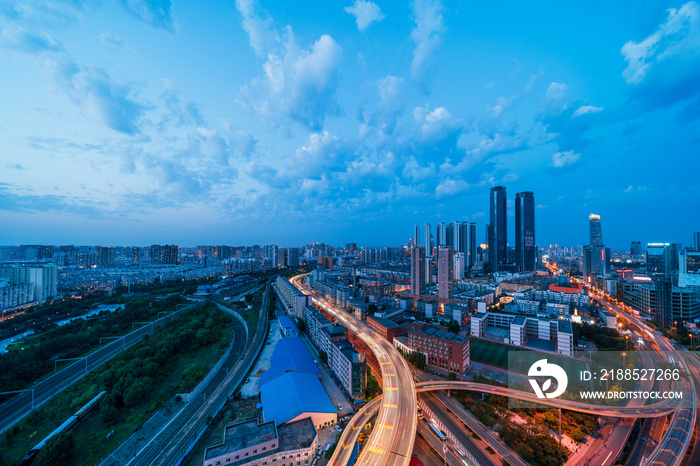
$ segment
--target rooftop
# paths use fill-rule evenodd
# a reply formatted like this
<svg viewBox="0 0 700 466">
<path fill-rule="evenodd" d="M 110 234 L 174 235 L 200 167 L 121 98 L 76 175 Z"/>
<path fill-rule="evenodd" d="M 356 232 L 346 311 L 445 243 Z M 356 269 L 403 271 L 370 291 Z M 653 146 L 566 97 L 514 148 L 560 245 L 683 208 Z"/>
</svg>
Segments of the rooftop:
<svg viewBox="0 0 700 466">
<path fill-rule="evenodd" d="M 380 317 L 375 314 L 376 315 L 371 315 L 366 317 L 376 322 L 385 328 L 394 328 L 399 327 L 401 326 L 392 321 L 388 319 L 381 317 Z"/>
<path fill-rule="evenodd" d="M 264 420 L 273 421 L 280 425 L 293 419 L 303 413 L 336 413 L 336 409 L 323 388 L 318 378 L 315 374 L 300 372 L 286 372 L 260 386 Z"/>
<path fill-rule="evenodd" d="M 227 426 L 224 432 L 224 442 L 220 445 L 207 448 L 205 452 L 205 460 L 221 456 L 277 438 L 277 433 L 274 422 L 267 422 L 260 424 L 256 418 Z"/>
<path fill-rule="evenodd" d="M 428 335 L 437 338 L 456 342 L 461 343 L 468 341 L 468 337 L 462 334 L 457 334 L 450 332 L 444 330 L 439 327 L 432 325 L 428 325 L 424 330 L 412 329 L 411 332 Z"/>
<path fill-rule="evenodd" d="M 303 342 L 299 337 L 279 339 L 271 358 L 271 369 L 264 372 L 259 381 L 261 386 L 284 373 L 291 371 L 308 373 L 320 376 L 321 372 L 314 361 Z"/>
<path fill-rule="evenodd" d="M 289 316 L 283 315 L 278 318 L 281 327 L 288 328 L 296 328 L 296 326 Z"/>
<path fill-rule="evenodd" d="M 514 318 L 511 324 L 520 325 L 525 325 L 526 321 L 527 320 L 525 316 L 520 315 Z"/>
<path fill-rule="evenodd" d="M 573 331 L 572 326 L 570 321 L 559 320 L 558 323 L 558 332 L 573 334 Z"/>
<path fill-rule="evenodd" d="M 485 317 L 486 317 L 486 313 L 482 312 L 476 312 L 478 313 L 474 314 L 473 318 L 482 319 Z"/>
</svg>

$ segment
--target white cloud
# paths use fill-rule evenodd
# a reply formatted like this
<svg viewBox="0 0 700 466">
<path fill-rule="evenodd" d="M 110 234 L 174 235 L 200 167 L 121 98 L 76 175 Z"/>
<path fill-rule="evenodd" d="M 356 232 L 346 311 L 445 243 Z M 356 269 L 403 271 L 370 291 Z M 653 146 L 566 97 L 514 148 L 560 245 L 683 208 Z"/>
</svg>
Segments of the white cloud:
<svg viewBox="0 0 700 466">
<path fill-rule="evenodd" d="M 697 57 L 700 53 L 700 8 L 696 2 L 692 1 L 685 4 L 679 9 L 668 9 L 668 19 L 654 33 L 639 42 L 629 41 L 622 47 L 621 52 L 628 65 L 621 75 L 628 84 L 638 84 L 643 81 L 648 72 L 654 65 L 670 58 L 682 56 L 689 57 Z"/>
<path fill-rule="evenodd" d="M 342 50 L 329 34 L 322 35 L 308 50 L 300 47 L 290 26 L 286 26 L 281 41 L 271 25 L 271 20 L 260 20 L 261 14 L 257 12 L 257 3 L 247 0 L 237 0 L 237 7 L 243 18 L 243 26 L 249 36 L 251 45 L 258 54 L 267 56 L 267 60 L 263 66 L 264 74 L 241 89 L 240 101 L 266 120 L 276 125 L 280 124 L 283 120 L 291 118 L 313 129 L 320 129 L 326 115 L 338 113 L 335 93 Z"/>
<path fill-rule="evenodd" d="M 568 86 L 562 83 L 552 82 L 548 87 L 546 93 L 545 99 L 549 101 L 560 101 L 564 99 L 568 90 Z"/>
<path fill-rule="evenodd" d="M 436 187 L 435 193 L 436 197 L 440 198 L 445 197 L 452 196 L 456 195 L 465 191 L 469 188 L 468 184 L 462 180 L 447 179 Z"/>
<path fill-rule="evenodd" d="M 572 117 L 573 118 L 583 115 L 587 114 L 596 113 L 602 112 L 604 109 L 603 107 L 587 106 L 580 106 L 577 110 L 573 112 Z"/>
<path fill-rule="evenodd" d="M 411 68 L 412 77 L 417 81 L 421 82 L 425 82 L 428 67 L 434 55 L 442 42 L 442 35 L 445 29 L 444 20 L 442 13 L 442 4 L 440 0 L 415 0 L 413 6 L 413 11 L 415 26 L 411 33 L 411 38 L 417 46 L 414 50 Z"/>
<path fill-rule="evenodd" d="M 349 7 L 345 7 L 345 11 L 355 17 L 357 26 L 360 31 L 363 31 L 374 22 L 378 22 L 385 18 L 385 17 L 378 5 L 370 1 L 360 0 L 356 0 L 353 6 Z"/>
<path fill-rule="evenodd" d="M 255 50 L 258 55 L 263 56 L 270 50 L 274 48 L 280 41 L 279 33 L 274 29 L 272 18 L 260 11 L 257 0 L 236 0 L 236 7 L 243 18 L 243 28 L 248 35 L 251 47 Z"/>
<path fill-rule="evenodd" d="M 459 123 L 445 107 L 439 107 L 431 111 L 427 106 L 415 108 L 413 113 L 415 123 L 420 125 L 422 139 L 431 140 L 443 139 L 459 127 Z"/>
<path fill-rule="evenodd" d="M 576 153 L 572 150 L 567 151 L 555 153 L 552 158 L 552 163 L 554 167 L 562 167 L 573 164 L 579 160 L 581 154 Z"/>
</svg>

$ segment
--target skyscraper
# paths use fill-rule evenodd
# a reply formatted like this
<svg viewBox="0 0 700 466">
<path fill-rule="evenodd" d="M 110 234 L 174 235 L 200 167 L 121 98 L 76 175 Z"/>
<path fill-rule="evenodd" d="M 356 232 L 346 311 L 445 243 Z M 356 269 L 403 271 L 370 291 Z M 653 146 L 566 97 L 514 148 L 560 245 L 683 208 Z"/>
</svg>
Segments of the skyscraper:
<svg viewBox="0 0 700 466">
<path fill-rule="evenodd" d="M 590 213 L 589 218 L 590 240 L 589 245 L 597 247 L 603 247 L 604 245 L 602 235 L 602 230 L 601 228 L 600 215 Z"/>
<path fill-rule="evenodd" d="M 454 249 L 455 235 L 454 225 L 452 224 L 447 224 L 445 228 L 445 241 L 444 245 L 450 247 Z"/>
<path fill-rule="evenodd" d="M 438 296 L 441 298 L 450 298 L 451 290 L 451 284 L 453 280 L 454 267 L 453 264 L 453 249 L 447 246 L 442 246 L 438 248 Z"/>
<path fill-rule="evenodd" d="M 439 222 L 437 226 L 437 237 L 436 239 L 437 243 L 436 245 L 437 247 L 446 245 L 446 232 L 445 223 L 443 222 Z"/>
<path fill-rule="evenodd" d="M 700 232 L 694 232 L 693 235 L 693 249 L 696 251 L 700 251 Z"/>
<path fill-rule="evenodd" d="M 658 276 L 654 278 L 655 297 L 656 299 L 655 305 L 653 309 L 654 313 L 654 323 L 659 326 L 670 329 L 674 326 L 673 317 L 672 294 L 672 284 L 670 278 L 663 276 Z"/>
<path fill-rule="evenodd" d="M 535 218 L 534 213 L 535 209 L 534 198 L 534 193 L 529 192 L 521 192 L 516 194 L 515 215 L 515 262 L 520 271 L 534 271 L 536 264 L 535 237 Z"/>
<path fill-rule="evenodd" d="M 425 248 L 418 246 L 414 246 L 411 251 L 411 292 L 415 295 L 420 295 L 424 293 L 426 281 L 425 280 L 426 276 L 425 271 L 426 260 L 425 255 Z"/>
<path fill-rule="evenodd" d="M 506 188 L 502 186 L 498 186 L 490 189 L 490 224 L 488 244 L 489 250 L 489 257 L 490 269 L 492 273 L 499 271 L 500 267 L 507 263 L 507 218 L 506 195 Z"/>
<path fill-rule="evenodd" d="M 420 244 L 420 232 L 418 224 L 414 225 L 414 229 L 413 246 L 419 246 Z"/>
<path fill-rule="evenodd" d="M 476 223 L 470 223 L 469 226 L 470 233 L 469 236 L 468 255 L 467 262 L 469 268 L 473 267 L 477 259 L 477 250 L 478 246 L 477 237 L 477 227 Z"/>
<path fill-rule="evenodd" d="M 630 256 L 633 258 L 637 258 L 641 256 L 642 255 L 642 251 L 641 242 L 637 241 L 632 241 L 630 251 Z"/>
<path fill-rule="evenodd" d="M 428 223 L 424 223 L 424 233 L 425 241 L 424 239 L 425 253 L 426 257 L 431 257 L 432 255 L 433 242 L 432 240 L 433 238 L 431 230 L 431 225 Z"/>
<path fill-rule="evenodd" d="M 669 276 L 672 271 L 672 251 L 671 244 L 667 243 L 648 243 L 646 250 L 646 271 L 648 277 L 661 276 Z"/>
</svg>

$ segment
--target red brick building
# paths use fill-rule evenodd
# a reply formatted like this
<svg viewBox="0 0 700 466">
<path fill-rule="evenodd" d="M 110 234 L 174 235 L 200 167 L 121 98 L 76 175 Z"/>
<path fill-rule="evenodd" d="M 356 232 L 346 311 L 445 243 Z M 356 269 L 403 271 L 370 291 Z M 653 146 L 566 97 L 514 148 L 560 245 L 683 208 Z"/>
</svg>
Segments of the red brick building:
<svg viewBox="0 0 700 466">
<path fill-rule="evenodd" d="M 428 365 L 460 374 L 464 373 L 470 365 L 470 341 L 467 335 L 448 332 L 445 328 L 440 326 L 416 322 L 410 325 L 408 332 L 408 347 L 415 351 L 419 351 L 427 356 Z"/>
</svg>

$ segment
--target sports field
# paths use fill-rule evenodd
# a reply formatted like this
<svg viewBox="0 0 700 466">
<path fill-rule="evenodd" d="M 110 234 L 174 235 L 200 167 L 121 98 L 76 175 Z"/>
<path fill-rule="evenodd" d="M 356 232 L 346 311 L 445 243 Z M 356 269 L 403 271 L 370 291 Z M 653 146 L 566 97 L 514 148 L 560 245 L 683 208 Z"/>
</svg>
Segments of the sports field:
<svg viewBox="0 0 700 466">
<path fill-rule="evenodd" d="M 510 364 L 508 364 L 509 352 L 513 353 L 511 356 L 515 364 L 510 369 L 526 374 L 530 366 L 536 361 L 540 359 L 546 359 L 551 363 L 555 363 L 561 366 L 569 373 L 576 373 L 581 370 L 585 370 L 585 363 L 558 356 L 554 354 L 534 351 L 526 349 L 518 349 L 505 345 L 489 341 L 472 338 L 470 342 L 470 359 L 478 362 L 488 364 L 508 369 Z"/>
</svg>

